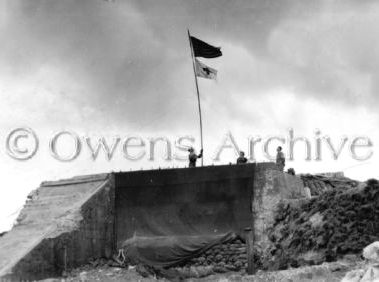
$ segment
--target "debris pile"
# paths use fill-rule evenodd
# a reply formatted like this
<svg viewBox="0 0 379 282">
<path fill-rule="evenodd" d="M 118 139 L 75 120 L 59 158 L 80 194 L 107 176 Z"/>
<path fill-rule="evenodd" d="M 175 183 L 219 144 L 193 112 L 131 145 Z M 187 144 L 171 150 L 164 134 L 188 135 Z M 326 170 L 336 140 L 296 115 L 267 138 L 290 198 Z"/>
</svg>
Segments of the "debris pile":
<svg viewBox="0 0 379 282">
<path fill-rule="evenodd" d="M 299 176 L 302 179 L 304 186 L 309 188 L 312 196 L 318 196 L 326 192 L 333 190 L 346 190 L 352 188 L 357 188 L 360 184 L 360 182 L 343 176 L 344 175 L 331 175 L 333 176 L 318 174 L 320 175 L 303 174 Z"/>
<path fill-rule="evenodd" d="M 305 265 L 319 264 L 325 261 L 335 261 L 340 255 L 359 253 L 367 245 L 379 239 L 379 185 L 377 181 L 369 181 L 365 188 L 349 189 L 335 189 L 328 191 L 317 197 L 294 204 L 286 203 L 281 205 L 278 209 L 274 225 L 269 235 L 271 247 L 263 259 L 263 268 L 274 270 Z"/>
</svg>

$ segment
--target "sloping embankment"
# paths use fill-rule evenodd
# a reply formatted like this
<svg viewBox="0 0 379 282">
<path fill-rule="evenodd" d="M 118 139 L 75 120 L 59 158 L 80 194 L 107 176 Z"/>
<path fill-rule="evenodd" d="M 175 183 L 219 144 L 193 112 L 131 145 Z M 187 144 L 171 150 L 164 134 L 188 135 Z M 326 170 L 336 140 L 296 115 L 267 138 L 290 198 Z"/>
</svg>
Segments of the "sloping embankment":
<svg viewBox="0 0 379 282">
<path fill-rule="evenodd" d="M 88 261 L 88 257 L 108 256 L 112 255 L 113 233 L 113 218 L 112 214 L 114 201 L 110 192 L 112 188 L 110 175 L 105 174 L 92 176 L 78 177 L 68 180 L 42 183 L 40 187 L 31 194 L 17 221 L 17 225 L 10 231 L 0 238 L 0 277 L 12 279 L 37 279 L 41 277 L 60 275 L 67 267 L 73 267 Z"/>
</svg>

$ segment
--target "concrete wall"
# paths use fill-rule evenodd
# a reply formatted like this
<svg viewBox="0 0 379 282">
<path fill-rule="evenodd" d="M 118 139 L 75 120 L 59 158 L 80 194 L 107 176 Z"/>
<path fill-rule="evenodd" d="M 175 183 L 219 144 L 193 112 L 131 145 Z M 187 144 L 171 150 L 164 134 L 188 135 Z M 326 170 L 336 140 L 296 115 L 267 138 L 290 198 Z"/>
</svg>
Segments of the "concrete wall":
<svg viewBox="0 0 379 282">
<path fill-rule="evenodd" d="M 20 216 L 18 225 L 0 239 L 0 280 L 8 279 L 17 280 L 21 279 L 28 280 L 39 279 L 61 275 L 63 271 L 87 263 L 90 258 L 111 257 L 114 250 L 114 189 L 112 175 L 98 175 L 55 182 L 43 183 L 39 189 L 35 192 L 32 200 L 27 203 Z"/>
<path fill-rule="evenodd" d="M 277 205 L 282 201 L 304 198 L 305 194 L 302 180 L 298 177 L 279 171 L 274 163 L 258 163 L 258 164 L 214 166 L 191 169 L 179 169 L 131 172 L 116 174 L 116 227 L 118 244 L 134 235 L 143 236 L 172 235 L 189 235 L 221 233 L 231 231 L 242 233 L 245 227 L 254 226 L 255 237 L 257 245 L 260 249 L 265 249 L 268 245 L 267 232 L 274 222 L 274 213 Z"/>
<path fill-rule="evenodd" d="M 240 234 L 243 229 L 251 224 L 251 195 L 253 187 L 255 163 L 246 165 L 233 165 L 163 170 L 143 171 L 115 174 L 116 192 L 116 212 L 117 216 L 116 225 L 118 245 L 135 235 L 140 236 L 160 236 L 201 235 L 212 235 L 221 234 L 233 231 Z"/>
<path fill-rule="evenodd" d="M 254 234 L 256 245 L 260 250 L 264 251 L 269 245 L 269 241 L 267 235 L 274 222 L 274 215 L 277 205 L 282 201 L 305 198 L 305 192 L 302 181 L 299 177 L 290 175 L 286 173 L 279 171 L 274 163 L 261 163 L 256 166 L 254 186 L 254 193 L 252 201 L 252 210 L 254 223 Z"/>
</svg>

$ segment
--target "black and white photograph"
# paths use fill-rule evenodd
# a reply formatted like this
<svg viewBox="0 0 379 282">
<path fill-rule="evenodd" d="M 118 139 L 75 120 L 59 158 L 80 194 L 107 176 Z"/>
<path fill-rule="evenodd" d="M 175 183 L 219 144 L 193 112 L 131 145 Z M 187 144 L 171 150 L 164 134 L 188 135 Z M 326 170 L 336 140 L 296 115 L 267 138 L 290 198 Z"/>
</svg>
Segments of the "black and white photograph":
<svg viewBox="0 0 379 282">
<path fill-rule="evenodd" d="M 266 282 L 379 282 L 379 1 L 369 0 L 8 0 L 0 1 L 0 281 L 91 282 L 145 281 L 238 282 L 243 281 Z"/>
</svg>

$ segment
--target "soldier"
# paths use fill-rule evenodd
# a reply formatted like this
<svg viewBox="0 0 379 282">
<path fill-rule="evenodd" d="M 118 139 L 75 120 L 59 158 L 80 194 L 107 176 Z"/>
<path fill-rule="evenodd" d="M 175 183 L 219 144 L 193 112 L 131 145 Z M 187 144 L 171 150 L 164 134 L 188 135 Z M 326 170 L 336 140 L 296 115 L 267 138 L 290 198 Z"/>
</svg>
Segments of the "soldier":
<svg viewBox="0 0 379 282">
<path fill-rule="evenodd" d="M 245 153 L 242 151 L 239 152 L 239 157 L 237 159 L 237 164 L 243 164 L 247 163 L 247 158 L 245 157 Z"/>
<path fill-rule="evenodd" d="M 198 158 L 202 158 L 203 149 L 200 150 L 200 154 L 198 155 L 195 153 L 194 148 L 192 148 L 192 147 L 188 149 L 189 153 L 189 167 L 196 167 L 196 162 Z"/>
<path fill-rule="evenodd" d="M 284 155 L 282 151 L 282 147 L 280 145 L 277 149 L 276 162 L 276 164 L 281 172 L 282 171 L 284 170 L 285 163 L 285 159 Z"/>
</svg>

